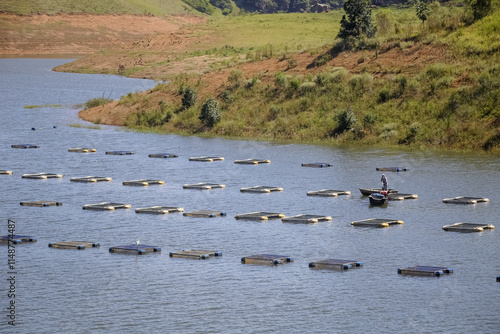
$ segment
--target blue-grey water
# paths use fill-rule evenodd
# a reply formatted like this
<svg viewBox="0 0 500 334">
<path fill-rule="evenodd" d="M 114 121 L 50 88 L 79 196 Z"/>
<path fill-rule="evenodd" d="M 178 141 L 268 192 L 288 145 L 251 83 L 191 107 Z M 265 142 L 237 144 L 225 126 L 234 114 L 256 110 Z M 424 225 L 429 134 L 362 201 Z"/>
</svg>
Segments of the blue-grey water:
<svg viewBox="0 0 500 334">
<path fill-rule="evenodd" d="M 15 247 L 15 326 L 9 325 L 9 275 L 7 246 L 0 246 L 0 333 L 419 333 L 500 333 L 500 285 L 495 278 L 500 275 L 499 253 L 500 249 L 500 157 L 481 153 L 415 152 L 365 148 L 348 148 L 137 133 L 110 126 L 93 129 L 68 124 L 93 125 L 78 119 L 75 106 L 97 96 L 117 98 L 124 94 L 153 87 L 155 82 L 110 76 L 55 73 L 50 69 L 69 60 L 25 59 L 0 59 L 0 170 L 13 170 L 13 175 L 0 175 L 0 235 L 7 235 L 7 218 L 15 221 L 16 234 L 36 236 L 38 242 Z M 379 187 L 381 174 L 375 167 L 398 166 L 409 168 L 409 172 L 387 173 L 390 187 L 420 196 L 417 200 L 392 201 L 385 207 L 371 207 L 358 187 Z M 300 214 L 331 215 L 332 221 L 310 225 L 282 223 L 279 219 L 262 222 L 235 220 L 234 215 L 255 211 L 281 212 L 289 216 Z M 152 205 L 179 206 L 187 211 L 212 210 L 227 212 L 227 217 L 193 218 L 177 213 L 162 215 L 136 214 L 133 209 Z M 364 267 L 343 272 L 309 269 L 308 262 L 328 258 L 350 259 L 364 262 Z M 397 275 L 398 268 L 413 265 L 454 267 L 454 273 L 437 278 Z M 134 243 L 139 236 L 142 243 L 161 247 L 163 252 L 141 256 L 108 253 L 109 247 Z M 294 263 L 271 266 L 241 264 L 241 257 L 263 253 L 294 256 Z M 473 222 L 497 225 L 497 230 L 463 234 L 443 231 L 441 226 L 458 222 Z M 224 256 L 205 260 L 170 258 L 168 252 L 191 248 L 219 250 Z M 402 219 L 405 224 L 382 229 L 354 227 L 349 222 L 370 218 Z M 82 250 L 49 249 L 48 243 L 65 240 L 86 240 L 100 243 L 102 247 Z M 105 201 L 132 204 L 132 209 L 107 212 L 82 210 L 82 205 Z M 442 199 L 457 196 L 488 197 L 491 202 L 472 205 L 443 204 Z M 351 190 L 352 195 L 327 198 L 305 196 L 307 191 L 323 189 Z M 284 192 L 267 194 L 242 194 L 239 188 L 259 185 L 283 187 Z M 223 183 L 227 188 L 205 191 L 183 190 L 183 184 L 200 182 Z M 123 187 L 123 180 L 154 179 L 166 181 L 163 186 Z M 89 184 L 70 182 L 70 178 L 90 175 L 112 177 L 112 182 Z M 36 180 L 20 178 L 23 173 L 64 173 L 63 179 Z M 20 202 L 32 200 L 60 201 L 62 207 L 21 207 Z M 207 163 L 188 161 L 189 156 L 221 155 L 226 161 Z M 233 160 L 250 158 L 271 159 L 269 165 L 236 165 Z M 148 153 L 176 152 L 178 159 L 152 159 Z M 93 147 L 98 152 L 85 154 L 67 152 L 71 147 Z M 332 168 L 303 168 L 301 163 L 331 162 Z M 136 151 L 134 156 L 113 156 L 104 152 L 115 150 Z M 25 105 L 59 104 L 63 107 L 25 109 Z M 39 149 L 13 149 L 12 144 L 37 144 Z"/>
</svg>

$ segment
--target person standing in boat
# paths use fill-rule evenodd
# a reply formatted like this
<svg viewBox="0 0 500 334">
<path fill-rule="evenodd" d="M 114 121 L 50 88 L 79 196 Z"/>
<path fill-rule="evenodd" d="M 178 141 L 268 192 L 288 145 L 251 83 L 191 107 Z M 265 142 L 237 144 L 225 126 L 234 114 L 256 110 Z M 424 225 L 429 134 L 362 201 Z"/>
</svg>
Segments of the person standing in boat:
<svg viewBox="0 0 500 334">
<path fill-rule="evenodd" d="M 382 184 L 382 190 L 384 191 L 388 191 L 388 181 L 386 176 L 384 175 L 386 174 L 382 174 L 381 180 Z"/>
</svg>

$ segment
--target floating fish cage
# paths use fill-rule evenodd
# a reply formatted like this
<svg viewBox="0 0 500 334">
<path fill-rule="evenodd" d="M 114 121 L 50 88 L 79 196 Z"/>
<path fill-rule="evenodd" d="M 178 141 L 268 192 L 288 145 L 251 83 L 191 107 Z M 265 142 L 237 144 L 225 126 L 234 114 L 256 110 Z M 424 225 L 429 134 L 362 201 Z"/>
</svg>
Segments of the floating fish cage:
<svg viewBox="0 0 500 334">
<path fill-rule="evenodd" d="M 70 179 L 71 182 L 90 183 L 103 182 L 107 182 L 112 181 L 112 178 L 110 177 L 89 176 L 88 176 L 84 177 L 74 177 Z"/>
<path fill-rule="evenodd" d="M 161 248 L 157 246 L 132 244 L 130 245 L 116 246 L 109 248 L 109 252 L 112 253 L 133 254 L 143 255 L 149 253 L 154 253 L 161 252 Z"/>
<path fill-rule="evenodd" d="M 301 214 L 303 215 L 299 215 L 288 217 L 282 218 L 282 222 L 287 223 L 305 224 L 309 224 L 327 221 L 331 221 L 333 217 L 329 216 L 315 215 L 311 215 Z"/>
<path fill-rule="evenodd" d="M 62 206 L 62 202 L 50 201 L 43 201 L 39 200 L 41 201 L 30 201 L 20 202 L 20 205 L 25 206 L 43 207 L 54 206 Z"/>
<path fill-rule="evenodd" d="M 70 148 L 69 147 L 68 152 L 81 153 L 92 153 L 97 151 L 96 149 L 92 148 Z"/>
<path fill-rule="evenodd" d="M 48 246 L 52 248 L 65 249 L 75 249 L 82 250 L 88 247 L 89 248 L 95 247 L 100 247 L 100 244 L 96 242 L 82 241 L 63 241 L 61 242 L 57 242 L 49 243 Z"/>
<path fill-rule="evenodd" d="M 223 157 L 215 156 L 203 156 L 199 157 L 191 157 L 190 156 L 189 161 L 208 162 L 219 161 L 223 161 L 224 159 Z"/>
<path fill-rule="evenodd" d="M 198 183 L 196 184 L 184 184 L 183 187 L 185 189 L 189 189 L 206 190 L 217 189 L 221 189 L 227 187 L 223 184 L 209 183 Z"/>
<path fill-rule="evenodd" d="M 304 163 L 300 165 L 303 167 L 321 168 L 329 167 L 333 167 L 333 164 L 323 163 Z"/>
<path fill-rule="evenodd" d="M 262 159 L 245 159 L 241 160 L 235 160 L 234 163 L 237 164 L 253 165 L 260 164 L 267 164 L 271 162 L 270 160 Z"/>
<path fill-rule="evenodd" d="M 460 196 L 458 197 L 442 199 L 444 203 L 461 204 L 476 204 L 480 202 L 489 202 L 489 198 L 473 197 L 466 197 Z"/>
<path fill-rule="evenodd" d="M 362 266 L 363 266 L 363 262 L 357 261 L 348 260 L 334 259 L 324 259 L 326 260 L 314 261 L 309 263 L 309 267 L 311 268 L 318 269 L 324 269 L 343 270 L 347 270 L 351 268 L 358 268 Z"/>
<path fill-rule="evenodd" d="M 245 187 L 240 189 L 241 192 L 250 193 L 263 193 L 280 192 L 284 190 L 282 187 L 261 186 L 260 186 L 256 186 L 252 187 Z"/>
<path fill-rule="evenodd" d="M 199 210 L 201 211 L 189 212 L 183 213 L 184 216 L 190 217 L 209 218 L 217 217 L 226 216 L 226 213 L 224 212 L 217 211 Z"/>
<path fill-rule="evenodd" d="M 246 264 L 257 264 L 276 265 L 284 263 L 289 263 L 294 261 L 294 258 L 292 257 L 280 255 L 264 254 L 256 254 L 258 255 L 254 255 L 246 257 L 242 257 L 241 259 L 241 263 Z"/>
<path fill-rule="evenodd" d="M 400 167 L 377 167 L 376 170 L 379 171 L 387 171 L 394 172 L 409 171 L 409 169 L 408 168 Z"/>
<path fill-rule="evenodd" d="M 194 259 L 208 259 L 211 257 L 220 257 L 222 256 L 222 252 L 218 251 L 198 250 L 194 250 L 188 249 L 190 250 L 184 250 L 176 252 L 170 252 L 169 255 L 171 257 L 185 258 Z"/>
<path fill-rule="evenodd" d="M 37 242 L 37 241 L 36 237 L 31 236 L 17 235 L 6 235 L 4 236 L 0 236 L 0 245 L 7 245 L 8 243 L 17 244 L 23 243 L 28 243 Z"/>
<path fill-rule="evenodd" d="M 159 185 L 163 185 L 164 183 L 164 181 L 159 180 L 139 179 L 141 180 L 137 180 L 125 181 L 122 183 L 123 185 L 132 186 L 140 186 Z"/>
<path fill-rule="evenodd" d="M 443 230 L 447 231 L 466 232 L 464 233 L 477 232 L 482 232 L 486 229 L 490 229 L 492 230 L 496 228 L 493 225 L 489 224 L 464 223 L 455 223 L 455 224 L 443 226 Z"/>
<path fill-rule="evenodd" d="M 83 206 L 83 209 L 86 210 L 109 211 L 112 211 L 118 209 L 127 209 L 132 208 L 130 204 L 115 203 L 107 202 L 103 202 L 101 203 L 91 204 L 87 204 Z"/>
<path fill-rule="evenodd" d="M 24 174 L 23 173 L 22 178 L 33 179 L 45 179 L 58 178 L 62 178 L 63 176 L 63 174 L 48 173 L 36 173 L 34 174 Z"/>
<path fill-rule="evenodd" d="M 418 195 L 416 194 L 412 194 L 394 193 L 389 193 L 388 195 L 388 199 L 391 200 L 397 200 L 414 199 L 418 199 Z"/>
<path fill-rule="evenodd" d="M 16 145 L 11 145 L 12 148 L 31 149 L 34 148 L 38 148 L 41 146 L 30 144 L 14 144 Z"/>
<path fill-rule="evenodd" d="M 385 228 L 390 226 L 391 225 L 398 225 L 403 224 L 405 223 L 401 220 L 381 219 L 373 218 L 369 219 L 356 221 L 351 222 L 351 225 L 355 226 L 368 227 L 372 227 Z"/>
<path fill-rule="evenodd" d="M 178 157 L 178 155 L 171 153 L 158 153 L 154 154 L 149 154 L 148 157 L 153 158 L 174 158 Z"/>
<path fill-rule="evenodd" d="M 253 213 L 240 214 L 235 216 L 235 219 L 254 220 L 265 220 L 276 219 L 280 219 L 285 217 L 285 215 L 281 213 L 265 212 L 251 212 Z"/>
<path fill-rule="evenodd" d="M 184 212 L 184 208 L 178 207 L 157 206 L 154 206 L 150 207 L 142 208 L 138 208 L 134 211 L 137 213 L 152 214 L 167 214 L 171 213 Z"/>
<path fill-rule="evenodd" d="M 0 170 L 0 175 L 12 175 L 13 173 L 12 171 L 4 170 Z"/>
<path fill-rule="evenodd" d="M 307 192 L 307 196 L 311 196 L 328 197 L 336 197 L 340 195 L 351 195 L 351 193 L 350 191 L 340 190 L 336 190 L 322 189 L 324 190 L 315 191 L 311 191 Z"/>
<path fill-rule="evenodd" d="M 131 151 L 108 151 L 104 153 L 107 155 L 132 155 L 136 153 L 132 151 Z"/>
<path fill-rule="evenodd" d="M 402 268 L 398 268 L 398 274 L 407 275 L 430 276 L 440 276 L 444 274 L 449 274 L 453 272 L 453 268 L 444 267 L 424 266 L 409 266 L 411 267 Z"/>
</svg>

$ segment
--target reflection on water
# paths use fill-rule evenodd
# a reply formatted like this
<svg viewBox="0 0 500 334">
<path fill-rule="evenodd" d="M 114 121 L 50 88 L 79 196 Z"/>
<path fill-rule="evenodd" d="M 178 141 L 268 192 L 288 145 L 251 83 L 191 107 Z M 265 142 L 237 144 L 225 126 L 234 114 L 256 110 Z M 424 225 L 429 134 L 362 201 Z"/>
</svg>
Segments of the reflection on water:
<svg viewBox="0 0 500 334">
<path fill-rule="evenodd" d="M 18 325 L 11 329 L 3 316 L 0 329 L 23 333 L 97 331 L 111 333 L 136 332 L 167 332 L 260 333 L 264 332 L 369 333 L 401 332 L 490 333 L 498 331 L 499 284 L 494 281 L 500 270 L 495 257 L 499 249 L 498 231 L 468 234 L 444 232 L 441 226 L 457 222 L 496 223 L 500 215 L 498 182 L 500 174 L 500 158 L 481 154 L 450 154 L 271 143 L 136 133 L 105 126 L 98 130 L 66 126 L 71 123 L 88 124 L 77 119 L 73 105 L 101 95 L 117 98 L 129 91 L 149 89 L 155 83 L 111 76 L 66 74 L 49 72 L 62 60 L 1 59 L 0 64 L 0 91 L 4 105 L 0 112 L 0 168 L 14 171 L 13 176 L 0 175 L 1 235 L 5 235 L 8 216 L 16 221 L 16 233 L 37 236 L 38 243 L 16 247 L 18 272 L 17 294 Z M 392 201 L 385 207 L 371 207 L 357 188 L 380 186 L 380 174 L 375 167 L 402 166 L 411 171 L 387 174 L 390 186 L 402 192 L 419 194 L 418 200 Z M 310 214 L 331 215 L 334 220 L 313 225 L 287 224 L 275 219 L 263 222 L 235 220 L 234 215 L 255 211 L 281 212 L 287 215 Z M 175 213 L 164 215 L 138 215 L 133 209 L 152 205 L 181 206 L 187 211 L 214 210 L 227 212 L 226 218 L 194 218 Z M 455 273 L 439 278 L 398 276 L 396 268 L 410 265 L 434 265 L 454 267 Z M 343 258 L 365 262 L 363 269 L 341 272 L 308 269 L 308 262 L 328 258 Z M 143 243 L 161 246 L 163 253 L 144 256 L 109 254 L 108 247 L 135 242 L 138 236 Z M 274 253 L 295 257 L 295 262 L 274 267 L 241 264 L 240 257 L 263 253 Z M 222 250 L 223 257 L 200 261 L 170 258 L 167 252 L 191 248 Z M 354 228 L 349 222 L 373 217 L 401 219 L 405 224 L 384 229 Z M 100 242 L 101 248 L 81 251 L 51 249 L 47 243 L 65 240 L 86 240 Z M 132 209 L 103 212 L 82 210 L 82 205 L 106 201 L 132 204 Z M 460 195 L 488 197 L 492 202 L 473 205 L 446 205 L 441 199 Z M 350 190 L 353 195 L 330 198 L 309 197 L 306 192 L 324 189 Z M 259 185 L 283 187 L 283 192 L 267 194 L 240 193 L 240 188 Z M 227 188 L 204 191 L 182 189 L 183 184 L 200 182 L 223 183 Z M 71 183 L 69 178 L 90 175 L 111 177 L 113 181 L 93 184 Z M 19 201 L 48 200 L 63 202 L 63 206 L 40 208 L 19 206 Z M 123 180 L 160 179 L 166 184 L 146 187 L 122 186 Z M 63 173 L 63 179 L 35 180 L 21 179 L 22 173 Z M 247 158 L 270 159 L 271 164 L 251 166 L 233 164 L 234 160 Z M 208 163 L 187 161 L 190 156 L 222 155 L 225 161 Z M 98 152 L 85 154 L 67 152 L 69 147 L 94 147 Z M 175 152 L 179 158 L 151 159 L 148 153 Z M 303 168 L 301 163 L 331 162 L 332 168 Z M 63 104 L 62 108 L 23 109 L 24 105 Z M 9 146 L 22 143 L 40 144 L 40 149 L 14 149 Z M 132 150 L 136 154 L 128 156 L 105 155 L 110 150 Z M 0 261 L 7 262 L 7 247 L 1 246 Z M 2 282 L 0 292 L 5 297 L 8 287 Z M 1 281 L 6 281 L 6 269 L 3 264 Z M 2 298 L 2 309 L 7 306 L 6 298 Z"/>
</svg>

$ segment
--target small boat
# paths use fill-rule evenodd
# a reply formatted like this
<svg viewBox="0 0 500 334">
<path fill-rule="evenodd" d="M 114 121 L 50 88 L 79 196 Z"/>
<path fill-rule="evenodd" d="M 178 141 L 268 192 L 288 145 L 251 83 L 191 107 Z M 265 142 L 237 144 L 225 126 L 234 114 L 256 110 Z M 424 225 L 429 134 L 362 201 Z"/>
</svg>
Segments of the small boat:
<svg viewBox="0 0 500 334">
<path fill-rule="evenodd" d="M 368 196 L 374 193 L 379 193 L 384 190 L 381 188 L 359 188 L 360 192 L 365 196 Z M 388 189 L 388 193 L 398 193 L 398 190 L 394 189 Z"/>
<path fill-rule="evenodd" d="M 387 192 L 386 194 L 380 193 L 371 193 L 373 194 L 369 195 L 369 200 L 371 205 L 375 205 L 380 206 L 386 203 L 387 199 Z"/>
</svg>

